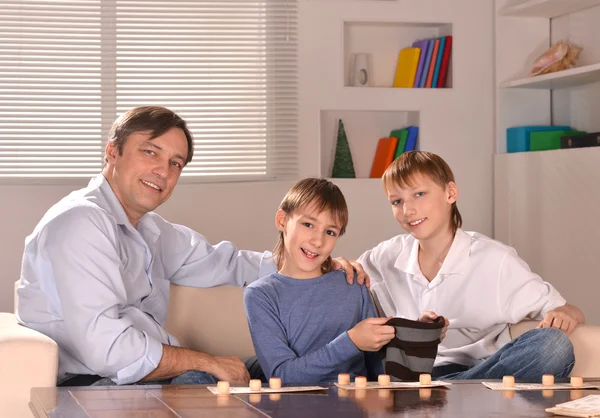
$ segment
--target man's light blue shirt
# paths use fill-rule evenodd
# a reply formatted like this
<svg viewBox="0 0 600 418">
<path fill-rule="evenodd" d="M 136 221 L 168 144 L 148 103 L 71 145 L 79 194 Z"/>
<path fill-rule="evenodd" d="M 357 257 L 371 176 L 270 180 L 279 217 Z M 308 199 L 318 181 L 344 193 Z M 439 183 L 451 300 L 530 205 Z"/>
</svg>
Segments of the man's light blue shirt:
<svg viewBox="0 0 600 418">
<path fill-rule="evenodd" d="M 19 300 L 17 315 L 19 322 L 52 338 L 59 346 L 59 381 L 69 374 L 96 374 L 110 378 L 118 384 L 137 382 L 156 368 L 162 356 L 162 344 L 179 346 L 177 339 L 165 331 L 170 284 L 200 287 L 223 285 L 242 286 L 276 270 L 268 252 L 238 251 L 231 242 L 222 242 L 213 246 L 200 234 L 184 226 L 169 223 L 154 212 L 145 214 L 134 228 L 106 179 L 101 174 L 91 180 L 86 188 L 75 191 L 53 206 L 44 216 L 31 235 L 26 238 L 18 296 Z"/>
</svg>

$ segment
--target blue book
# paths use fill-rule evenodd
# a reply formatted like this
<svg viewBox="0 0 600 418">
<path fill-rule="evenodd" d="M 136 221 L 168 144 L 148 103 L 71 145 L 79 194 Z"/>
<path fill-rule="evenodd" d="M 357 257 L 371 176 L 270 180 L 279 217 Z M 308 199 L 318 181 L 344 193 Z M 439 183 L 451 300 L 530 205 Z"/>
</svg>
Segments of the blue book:
<svg viewBox="0 0 600 418">
<path fill-rule="evenodd" d="M 531 132 L 559 130 L 570 131 L 572 127 L 566 126 L 522 126 L 518 127 L 507 128 L 507 152 L 510 153 L 530 151 L 530 134 Z"/>
<path fill-rule="evenodd" d="M 445 49 L 446 37 L 442 37 L 441 39 L 440 37 L 440 43 L 437 56 L 432 83 L 432 87 L 437 87 L 440 69 L 444 50 Z"/>
<path fill-rule="evenodd" d="M 420 48 L 420 55 L 416 74 L 414 83 L 413 88 L 419 87 L 419 83 L 422 76 L 425 58 L 427 52 L 428 42 L 427 40 L 422 40 L 416 41 L 412 44 L 412 47 Z"/>
<path fill-rule="evenodd" d="M 419 128 L 416 126 L 410 126 L 406 129 L 408 129 L 408 135 L 406 143 L 404 150 L 404 152 L 412 151 L 416 149 L 418 133 Z"/>
<path fill-rule="evenodd" d="M 427 50 L 427 54 L 424 65 L 421 79 L 419 83 L 419 88 L 424 88 L 426 83 L 428 71 L 430 66 L 432 55 L 434 43 L 434 40 L 428 40 L 427 43 L 428 43 Z"/>
</svg>

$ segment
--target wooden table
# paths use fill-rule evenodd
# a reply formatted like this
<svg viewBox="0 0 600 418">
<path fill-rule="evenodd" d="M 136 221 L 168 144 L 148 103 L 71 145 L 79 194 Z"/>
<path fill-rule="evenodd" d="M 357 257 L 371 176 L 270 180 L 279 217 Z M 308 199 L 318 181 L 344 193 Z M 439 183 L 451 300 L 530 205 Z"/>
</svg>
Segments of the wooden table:
<svg viewBox="0 0 600 418">
<path fill-rule="evenodd" d="M 343 391 L 332 385 L 327 391 L 290 394 L 213 395 L 204 385 L 103 387 L 84 387 L 32 388 L 30 406 L 35 416 L 53 418 L 110 418 L 135 417 L 156 418 L 179 417 L 233 417 L 237 418 L 256 417 L 367 417 L 371 416 L 382 417 L 406 416 L 415 417 L 547 417 L 546 408 L 591 394 L 600 394 L 600 390 L 520 391 L 516 392 L 492 391 L 476 381 L 453 382 L 450 388 L 387 390 L 383 389 L 356 391 Z"/>
</svg>

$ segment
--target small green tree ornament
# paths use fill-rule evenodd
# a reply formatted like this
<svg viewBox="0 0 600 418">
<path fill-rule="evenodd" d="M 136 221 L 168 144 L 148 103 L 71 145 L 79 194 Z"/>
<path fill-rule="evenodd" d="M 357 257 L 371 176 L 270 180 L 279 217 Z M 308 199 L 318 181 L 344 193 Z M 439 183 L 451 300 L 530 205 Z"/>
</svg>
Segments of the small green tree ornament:
<svg viewBox="0 0 600 418">
<path fill-rule="evenodd" d="M 332 173 L 332 178 L 354 178 L 356 177 L 352 159 L 351 151 L 348 143 L 342 119 L 340 119 L 338 123 L 338 129 L 336 147 L 334 163 Z"/>
</svg>

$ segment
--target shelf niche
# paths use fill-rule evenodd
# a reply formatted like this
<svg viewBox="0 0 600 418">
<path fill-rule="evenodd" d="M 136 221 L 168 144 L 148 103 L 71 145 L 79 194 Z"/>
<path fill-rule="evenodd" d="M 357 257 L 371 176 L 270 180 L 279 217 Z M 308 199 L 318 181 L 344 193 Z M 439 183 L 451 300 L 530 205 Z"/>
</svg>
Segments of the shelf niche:
<svg viewBox="0 0 600 418">
<path fill-rule="evenodd" d="M 407 47 L 411 47 L 414 41 L 425 39 L 429 39 L 452 35 L 452 24 L 448 23 L 363 22 L 344 22 L 344 85 L 352 88 L 352 61 L 354 54 L 365 53 L 370 55 L 369 87 L 356 87 L 359 88 L 393 88 L 393 82 L 400 50 Z M 454 52 L 454 42 L 453 44 L 449 64 L 446 88 L 452 87 L 452 64 Z"/>
<path fill-rule="evenodd" d="M 357 178 L 369 178 L 379 138 L 388 137 L 391 130 L 404 128 L 412 125 L 419 126 L 420 115 L 418 111 L 386 111 L 340 110 L 321 110 L 320 115 L 320 126 L 321 176 L 331 178 L 337 141 L 338 119 L 342 119 L 352 155 L 353 163 Z M 419 134 L 416 148 L 419 149 L 421 131 Z"/>
</svg>

